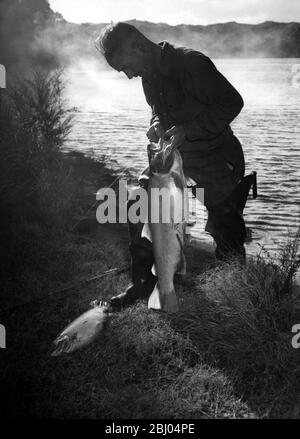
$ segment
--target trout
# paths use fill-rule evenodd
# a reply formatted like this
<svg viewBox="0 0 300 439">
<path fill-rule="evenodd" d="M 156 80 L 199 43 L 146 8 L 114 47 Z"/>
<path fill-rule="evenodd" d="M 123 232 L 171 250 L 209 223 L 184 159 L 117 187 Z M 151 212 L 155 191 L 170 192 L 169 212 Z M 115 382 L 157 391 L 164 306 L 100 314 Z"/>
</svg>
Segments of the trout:
<svg viewBox="0 0 300 439">
<path fill-rule="evenodd" d="M 109 306 L 106 301 L 97 301 L 92 302 L 92 308 L 78 317 L 63 330 L 54 341 L 55 348 L 50 355 L 53 356 L 59 356 L 59 355 L 73 352 L 89 344 L 97 338 L 104 328 L 110 315 L 109 310 Z"/>
<path fill-rule="evenodd" d="M 150 173 L 148 185 L 148 220 L 143 227 L 142 236 L 148 238 L 152 243 L 155 264 L 152 270 L 159 280 L 148 300 L 148 308 L 161 310 L 168 313 L 176 313 L 179 309 L 178 300 L 175 292 L 173 280 L 175 273 L 185 274 L 186 268 L 185 258 L 183 253 L 186 234 L 186 226 L 188 219 L 188 194 L 182 166 L 182 159 L 178 150 L 171 148 L 170 141 L 160 141 L 158 145 L 151 143 L 148 147 L 148 154 Z"/>
</svg>

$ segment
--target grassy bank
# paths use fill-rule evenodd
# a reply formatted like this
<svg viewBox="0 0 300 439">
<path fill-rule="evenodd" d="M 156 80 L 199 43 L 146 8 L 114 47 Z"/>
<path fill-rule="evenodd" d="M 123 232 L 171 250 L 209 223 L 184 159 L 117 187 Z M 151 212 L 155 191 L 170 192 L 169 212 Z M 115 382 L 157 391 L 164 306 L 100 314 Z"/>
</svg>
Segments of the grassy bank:
<svg viewBox="0 0 300 439">
<path fill-rule="evenodd" d="M 292 326 L 300 322 L 300 294 L 293 281 L 297 263 L 297 240 L 287 245 L 281 259 L 277 264 L 259 257 L 248 261 L 246 268 L 236 264 L 217 264 L 211 251 L 192 243 L 186 249 L 188 273 L 184 279 L 176 279 L 176 290 L 180 298 L 181 312 L 172 318 L 148 310 L 146 302 L 140 301 L 126 310 L 113 315 L 108 328 L 97 341 L 85 349 L 65 357 L 52 358 L 48 356 L 52 341 L 65 325 L 87 309 L 90 301 L 100 296 L 109 297 L 123 290 L 129 281 L 129 272 L 97 279 L 84 285 L 81 281 L 111 268 L 127 266 L 129 262 L 127 227 L 122 225 L 99 225 L 95 220 L 95 207 L 89 210 L 95 199 L 95 193 L 100 187 L 112 184 L 116 176 L 105 166 L 105 160 L 98 162 L 77 153 L 64 154 L 61 149 L 72 122 L 71 113 L 61 99 L 62 84 L 58 76 L 38 77 L 33 82 L 19 85 L 6 103 L 5 126 L 1 133 L 2 181 L 1 202 L 7 214 L 2 217 L 1 232 L 3 237 L 2 264 L 1 323 L 5 323 L 7 334 L 7 349 L 1 353 L 1 389 L 6 401 L 2 417 L 105 418 L 227 418 L 300 417 L 299 383 L 300 351 L 291 347 Z M 66 293 L 59 292 L 70 285 Z"/>
<path fill-rule="evenodd" d="M 0 151 L 1 155 L 0 170 L 0 192 L 1 216 L 0 229 L 1 241 L 0 262 L 1 287 L 2 291 L 0 304 L 3 308 L 32 297 L 38 297 L 82 275 L 81 267 L 89 260 L 102 260 L 103 254 L 99 248 L 90 244 L 88 236 L 80 237 L 80 225 L 84 231 L 88 227 L 81 219 L 90 216 L 90 230 L 96 222 L 94 210 L 88 211 L 89 207 L 95 203 L 95 193 L 99 187 L 109 185 L 115 178 L 113 172 L 106 168 L 104 159 L 99 161 L 89 160 L 79 153 L 64 153 L 63 148 L 65 140 L 72 127 L 74 113 L 75 109 L 69 108 L 62 96 L 64 87 L 61 72 L 50 73 L 35 72 L 30 79 L 13 81 L 5 92 L 1 110 Z M 106 268 L 105 264 L 96 269 Z M 89 271 L 94 275 L 92 266 Z"/>
<path fill-rule="evenodd" d="M 187 278 L 176 281 L 176 288 L 181 300 L 181 312 L 172 318 L 149 311 L 146 302 L 142 301 L 124 311 L 113 316 L 107 329 L 96 342 L 86 349 L 65 357 L 52 358 L 48 356 L 52 341 L 65 324 L 87 309 L 91 300 L 100 295 L 107 297 L 123 290 L 129 281 L 128 274 L 112 276 L 75 288 L 66 296 L 56 296 L 41 302 L 13 309 L 7 317 L 8 348 L 5 353 L 7 361 L 2 388 L 7 396 L 4 416 L 90 418 L 238 418 L 299 417 L 299 351 L 291 346 L 291 327 L 300 320 L 299 290 L 283 288 L 287 276 L 275 266 L 260 260 L 250 262 L 246 269 L 236 265 L 216 266 L 210 253 L 206 253 L 197 246 L 187 247 L 188 272 Z M 110 234 L 108 229 L 96 232 L 89 243 L 73 242 L 73 246 L 89 255 L 81 269 L 82 274 L 111 266 L 112 259 L 115 266 L 123 264 L 127 257 L 126 236 L 121 229 Z M 100 257 L 95 259 L 95 246 Z"/>
</svg>

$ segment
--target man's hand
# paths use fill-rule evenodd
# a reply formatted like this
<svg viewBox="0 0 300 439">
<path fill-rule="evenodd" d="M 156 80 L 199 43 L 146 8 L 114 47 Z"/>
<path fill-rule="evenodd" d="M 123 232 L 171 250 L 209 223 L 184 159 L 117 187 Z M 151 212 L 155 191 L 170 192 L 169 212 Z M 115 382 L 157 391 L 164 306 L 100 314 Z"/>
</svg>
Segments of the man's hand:
<svg viewBox="0 0 300 439">
<path fill-rule="evenodd" d="M 157 143 L 164 133 L 164 131 L 160 123 L 161 122 L 156 122 L 151 125 L 146 134 L 150 142 L 152 142 Z"/>
<path fill-rule="evenodd" d="M 168 139 L 171 138 L 171 148 L 178 148 L 183 144 L 186 139 L 186 135 L 183 126 L 179 125 L 177 125 L 172 127 L 164 133 L 164 139 Z"/>
</svg>

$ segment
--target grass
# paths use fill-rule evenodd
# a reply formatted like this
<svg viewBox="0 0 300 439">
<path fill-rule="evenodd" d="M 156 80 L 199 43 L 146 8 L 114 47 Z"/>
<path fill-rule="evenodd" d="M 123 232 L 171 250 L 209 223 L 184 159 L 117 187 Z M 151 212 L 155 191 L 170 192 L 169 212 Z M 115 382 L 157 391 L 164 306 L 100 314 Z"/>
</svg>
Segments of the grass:
<svg viewBox="0 0 300 439">
<path fill-rule="evenodd" d="M 0 299 L 3 308 L 27 297 L 40 296 L 44 292 L 81 275 L 80 266 L 92 253 L 94 260 L 99 260 L 99 249 L 92 245 L 87 245 L 89 239 L 74 236 L 74 225 L 79 223 L 87 209 L 96 200 L 91 187 L 96 191 L 101 185 L 110 184 L 115 177 L 105 166 L 104 162 L 89 160 L 79 153 L 64 153 L 62 147 L 72 127 L 75 108 L 69 108 L 62 96 L 64 88 L 63 75 L 61 71 L 51 72 L 38 71 L 32 73 L 31 77 L 23 79 L 14 79 L 4 93 L 0 117 L 1 126 L 0 137 L 0 203 L 2 215 L 0 221 L 0 270 L 2 294 Z M 76 246 L 81 238 L 82 246 Z M 93 212 L 90 211 L 95 223 Z"/>
<path fill-rule="evenodd" d="M 100 225 L 95 220 L 95 206 L 85 214 L 95 199 L 95 193 L 99 187 L 111 184 L 115 177 L 103 163 L 88 158 L 79 153 L 63 154 L 61 148 L 71 123 L 70 113 L 60 99 L 61 85 L 55 88 L 57 77 L 46 76 L 18 85 L 7 101 L 2 118 L 6 118 L 5 130 L 1 132 L 0 143 L 2 157 L 0 178 L 4 186 L 0 198 L 5 210 L 0 227 L 2 237 L 9 235 L 2 257 L 1 323 L 5 323 L 7 334 L 7 348 L 1 356 L 1 388 L 6 403 L 1 416 L 11 418 L 25 417 L 80 418 L 187 418 L 300 418 L 299 386 L 300 350 L 291 348 L 292 326 L 300 321 L 300 296 L 294 280 L 299 264 L 298 250 L 299 236 L 285 244 L 277 263 L 260 255 L 242 266 L 237 263 L 217 264 L 211 252 L 191 243 L 186 250 L 188 272 L 185 278 L 176 280 L 176 289 L 180 300 L 181 312 L 172 318 L 147 309 L 147 304 L 141 301 L 122 312 L 113 315 L 108 328 L 99 339 L 85 349 L 65 357 L 52 358 L 48 355 L 54 338 L 65 325 L 87 309 L 90 301 L 100 296 L 109 297 L 122 291 L 128 284 L 130 274 L 112 275 L 83 285 L 80 281 L 110 268 L 127 266 L 129 260 L 127 227 L 120 225 Z M 48 295 L 71 284 L 75 285 L 64 294 Z M 52 119 L 52 128 L 43 122 L 43 118 Z M 21 109 L 29 102 L 29 109 Z"/>
<path fill-rule="evenodd" d="M 195 246 L 187 248 L 189 272 L 186 280 L 177 281 L 177 289 L 181 302 L 181 313 L 171 318 L 148 310 L 145 302 L 141 301 L 124 311 L 113 316 L 107 329 L 95 343 L 83 350 L 66 357 L 50 358 L 48 354 L 52 341 L 65 324 L 87 309 L 90 300 L 101 295 L 107 297 L 122 291 L 129 279 L 128 274 L 112 276 L 73 290 L 67 297 L 57 297 L 12 310 L 5 323 L 9 336 L 5 385 L 8 395 L 5 416 L 72 418 L 190 418 L 246 418 L 299 417 L 299 351 L 291 347 L 291 326 L 300 320 L 299 294 L 292 283 L 286 288 L 287 271 L 282 271 L 281 267 L 259 257 L 244 267 L 233 263 L 216 266 L 211 255 Z M 93 251 L 85 253 L 85 264 L 81 268 L 82 273 L 105 267 L 112 258 L 115 266 L 122 265 L 128 256 L 126 246 L 126 232 L 122 227 L 109 232 L 110 226 L 100 226 L 91 243 L 77 242 L 78 254 L 91 245 L 102 249 L 97 260 Z M 196 271 L 194 260 L 202 261 Z"/>
<path fill-rule="evenodd" d="M 287 257 L 282 265 L 259 258 L 249 261 L 246 267 L 232 263 L 222 265 L 202 274 L 198 278 L 198 295 L 194 295 L 190 303 L 175 320 L 174 327 L 189 336 L 207 363 L 221 368 L 230 377 L 235 389 L 255 412 L 260 417 L 275 417 L 299 415 L 299 383 L 297 378 L 300 371 L 300 352 L 292 348 L 291 343 L 292 336 L 291 329 L 294 324 L 300 321 L 300 298 L 299 291 L 293 284 L 290 270 L 294 271 L 296 266 L 296 257 L 287 268 Z M 291 257 L 288 244 L 284 249 L 285 256 Z"/>
</svg>

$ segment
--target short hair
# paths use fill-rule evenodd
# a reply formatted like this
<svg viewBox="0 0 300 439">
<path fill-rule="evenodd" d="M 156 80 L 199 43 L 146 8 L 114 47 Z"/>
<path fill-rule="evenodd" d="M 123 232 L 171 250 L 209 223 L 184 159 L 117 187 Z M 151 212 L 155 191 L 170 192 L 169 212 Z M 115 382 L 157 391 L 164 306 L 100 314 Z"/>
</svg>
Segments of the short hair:
<svg viewBox="0 0 300 439">
<path fill-rule="evenodd" d="M 145 38 L 143 34 L 139 30 L 133 26 L 127 23 L 123 22 L 116 23 L 112 23 L 106 26 L 105 27 L 95 42 L 96 47 L 100 52 L 107 60 L 111 58 L 113 54 L 117 52 L 122 46 L 124 42 L 134 37 Z"/>
</svg>

